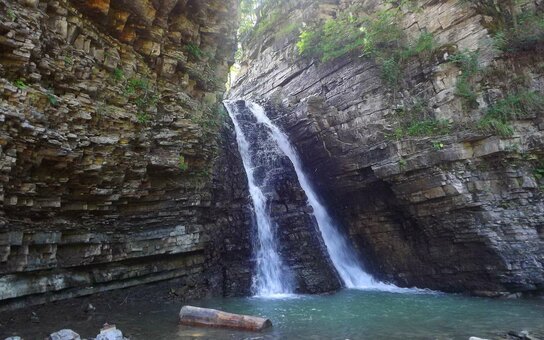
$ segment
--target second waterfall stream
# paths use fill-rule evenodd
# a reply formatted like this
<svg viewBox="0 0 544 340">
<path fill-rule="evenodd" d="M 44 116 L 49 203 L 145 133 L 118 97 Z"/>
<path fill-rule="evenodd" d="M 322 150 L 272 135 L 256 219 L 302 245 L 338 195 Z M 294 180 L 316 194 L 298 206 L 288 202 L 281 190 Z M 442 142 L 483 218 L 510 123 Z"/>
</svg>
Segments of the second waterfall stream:
<svg viewBox="0 0 544 340">
<path fill-rule="evenodd" d="M 278 148 L 291 162 L 295 170 L 299 183 L 305 194 L 311 207 L 331 261 L 339 276 L 346 288 L 367 289 L 384 289 L 388 290 L 397 287 L 374 281 L 371 276 L 362 269 L 353 249 L 346 238 L 342 236 L 330 215 L 318 197 L 308 177 L 303 170 L 301 162 L 294 148 L 291 144 L 286 134 L 279 129 L 268 117 L 263 107 L 255 103 L 245 101 L 245 105 L 251 113 L 258 124 L 264 125 Z M 252 161 L 251 152 L 252 146 L 248 141 L 239 120 L 240 110 L 235 102 L 227 101 L 225 105 L 234 124 L 237 137 L 238 146 L 247 176 L 249 189 L 254 207 L 258 241 L 256 252 L 257 268 L 254 280 L 254 289 L 256 294 L 262 296 L 279 294 L 292 293 L 292 288 L 282 262 L 279 251 L 279 247 L 271 219 L 267 208 L 266 199 L 255 178 L 255 167 Z"/>
</svg>

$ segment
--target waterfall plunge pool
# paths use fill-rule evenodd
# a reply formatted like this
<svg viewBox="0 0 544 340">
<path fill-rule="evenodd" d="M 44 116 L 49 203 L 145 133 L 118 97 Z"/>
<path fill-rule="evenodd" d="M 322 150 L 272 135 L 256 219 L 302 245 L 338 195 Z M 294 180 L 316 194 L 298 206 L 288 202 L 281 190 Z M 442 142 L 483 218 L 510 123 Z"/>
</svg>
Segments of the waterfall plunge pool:
<svg viewBox="0 0 544 340">
<path fill-rule="evenodd" d="M 43 339 L 45 335 L 62 328 L 71 328 L 84 337 L 96 336 L 97 331 L 104 322 L 115 323 L 131 340 L 170 339 L 310 339 L 314 340 L 347 339 L 467 339 L 471 336 L 492 339 L 501 339 L 508 332 L 526 330 L 538 338 L 544 337 L 544 299 L 517 299 L 513 300 L 480 298 L 446 294 L 401 293 L 357 290 L 343 290 L 334 294 L 309 296 L 304 295 L 270 299 L 264 298 L 228 298 L 193 301 L 189 303 L 201 307 L 221 309 L 229 312 L 265 316 L 272 320 L 274 327 L 262 333 L 247 333 L 229 330 L 194 328 L 178 325 L 178 313 L 182 304 L 164 304 L 140 301 L 127 304 L 106 306 L 98 305 L 95 312 L 83 319 L 77 313 L 67 310 L 54 312 L 56 304 L 44 307 L 45 315 L 37 311 L 42 321 L 37 324 L 27 322 L 23 329 L 9 329 L 9 336 L 16 330 L 26 339 Z M 6 323 L 0 330 L 5 331 Z"/>
</svg>

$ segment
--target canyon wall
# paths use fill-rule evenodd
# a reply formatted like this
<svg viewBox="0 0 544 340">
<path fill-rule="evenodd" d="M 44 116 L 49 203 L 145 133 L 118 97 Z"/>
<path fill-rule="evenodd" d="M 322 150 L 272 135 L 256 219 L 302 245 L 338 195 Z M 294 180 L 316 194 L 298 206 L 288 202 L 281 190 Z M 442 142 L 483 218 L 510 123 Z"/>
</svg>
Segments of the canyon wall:
<svg viewBox="0 0 544 340">
<path fill-rule="evenodd" d="M 176 295 L 186 298 L 215 294 L 236 295 L 247 294 L 251 280 L 250 212 L 248 208 L 247 187 L 231 124 L 221 105 L 228 72 L 234 53 L 238 2 L 234 0 L 120 0 L 78 1 L 1 0 L 0 7 L 0 297 L 2 308 L 47 301 L 158 281 L 175 280 Z"/>
<path fill-rule="evenodd" d="M 544 153 L 543 106 L 541 101 L 531 113 L 512 117 L 506 132 L 479 128 L 492 108 L 523 91 L 542 96 L 544 92 L 542 48 L 540 41 L 532 42 L 511 52 L 500 52 L 490 31 L 497 18 L 470 6 L 467 2 L 452 0 L 420 0 L 402 8 L 398 23 L 407 39 L 414 41 L 423 32 L 432 35 L 435 45 L 429 54 L 408 56 L 397 84 L 393 87 L 384 80 L 383 67 L 373 58 L 357 50 L 327 61 L 301 56 L 296 45 L 301 33 L 358 5 L 358 13 L 370 14 L 388 10 L 383 1 L 306 0 L 302 1 L 286 1 L 269 9 L 271 14 L 263 16 L 254 31 L 245 37 L 241 69 L 229 97 L 265 102 L 273 119 L 279 123 L 297 147 L 308 172 L 312 174 L 321 194 L 358 249 L 367 269 L 379 279 L 405 286 L 419 286 L 451 292 L 468 292 L 489 296 L 544 291 L 544 203 L 542 171 Z M 452 54 L 476 59 L 474 75 L 463 69 L 463 63 L 451 61 Z M 542 10 L 541 1 L 526 1 L 523 11 Z M 471 98 L 469 105 L 460 88 L 468 78 Z M 426 122 L 435 123 L 428 133 L 416 130 Z M 440 131 L 439 124 L 446 124 L 446 131 Z"/>
</svg>

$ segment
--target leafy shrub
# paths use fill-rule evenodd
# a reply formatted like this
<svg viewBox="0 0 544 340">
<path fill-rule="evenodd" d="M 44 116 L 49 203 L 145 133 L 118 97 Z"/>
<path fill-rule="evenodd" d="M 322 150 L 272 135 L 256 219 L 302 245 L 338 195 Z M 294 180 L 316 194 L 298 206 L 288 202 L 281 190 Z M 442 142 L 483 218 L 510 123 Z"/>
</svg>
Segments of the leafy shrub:
<svg viewBox="0 0 544 340">
<path fill-rule="evenodd" d="M 382 11 L 373 16 L 364 16 L 360 17 L 355 15 L 353 9 L 349 9 L 337 15 L 337 18 L 328 20 L 323 24 L 303 30 L 297 45 L 300 54 L 304 56 L 317 57 L 323 62 L 340 57 L 352 51 L 358 50 L 370 56 L 376 56 L 376 52 L 378 48 L 387 48 L 397 45 L 402 33 L 400 29 L 396 24 L 397 10 L 386 11 Z"/>
<path fill-rule="evenodd" d="M 473 79 L 481 70 L 480 69 L 478 61 L 478 53 L 465 51 L 450 56 L 449 61 L 457 65 L 461 70 L 461 74 L 457 81 L 456 88 L 456 95 L 464 99 L 463 104 L 466 109 L 473 109 L 478 107 L 477 96 Z"/>
<path fill-rule="evenodd" d="M 544 43 L 544 13 L 529 13 L 518 17 L 516 25 L 512 27 L 507 27 L 496 32 L 494 37 L 495 43 L 495 47 L 506 52 L 514 52 L 533 49 L 540 43 Z"/>
<path fill-rule="evenodd" d="M 380 11 L 370 16 L 366 15 L 357 15 L 357 6 L 340 13 L 335 19 L 328 19 L 324 24 L 308 28 L 301 32 L 297 46 L 299 53 L 303 56 L 319 58 L 322 63 L 345 55 L 354 51 L 358 51 L 367 56 L 374 58 L 381 67 L 383 80 L 390 86 L 396 86 L 402 74 L 405 62 L 409 59 L 416 56 L 429 58 L 436 47 L 434 36 L 428 32 L 422 32 L 415 42 L 406 44 L 402 29 L 397 25 L 400 14 L 400 7 L 395 7 L 391 9 Z"/>
<path fill-rule="evenodd" d="M 399 140 L 408 136 L 415 137 L 423 137 L 450 134 L 452 126 L 448 121 L 436 119 L 432 117 L 432 113 L 427 102 L 421 99 L 417 99 L 411 106 L 403 109 L 397 109 L 395 117 L 396 123 L 396 127 L 393 132 L 389 137 L 396 140 Z"/>
<path fill-rule="evenodd" d="M 139 123 L 147 123 L 150 119 L 148 112 L 151 108 L 156 106 L 160 98 L 160 96 L 156 94 L 155 89 L 151 87 L 149 79 L 143 78 L 131 78 L 126 81 L 124 91 L 124 95 L 128 97 L 129 101 L 137 106 L 137 110 L 136 116 Z"/>
<path fill-rule="evenodd" d="M 482 131 L 493 133 L 506 137 L 512 136 L 514 131 L 510 123 L 513 120 L 522 118 L 541 113 L 544 111 L 544 99 L 541 94 L 535 92 L 524 91 L 509 95 L 505 98 L 497 102 L 488 109 L 483 118 L 479 121 L 478 126 Z"/>
</svg>

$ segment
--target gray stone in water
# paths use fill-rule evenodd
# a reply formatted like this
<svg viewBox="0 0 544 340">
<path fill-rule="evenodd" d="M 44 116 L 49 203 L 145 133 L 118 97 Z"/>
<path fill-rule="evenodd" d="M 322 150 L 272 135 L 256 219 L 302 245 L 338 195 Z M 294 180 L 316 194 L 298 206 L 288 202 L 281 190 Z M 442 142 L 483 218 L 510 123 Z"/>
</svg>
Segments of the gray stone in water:
<svg viewBox="0 0 544 340">
<path fill-rule="evenodd" d="M 105 325 L 97 336 L 95 340 L 123 340 L 127 338 L 124 338 L 122 333 L 121 330 L 118 330 L 115 325 Z"/>
<path fill-rule="evenodd" d="M 72 330 L 68 329 L 63 329 L 54 333 L 50 334 L 49 339 L 50 340 L 81 340 L 81 339 L 80 335 Z"/>
<path fill-rule="evenodd" d="M 23 340 L 21 337 L 17 336 L 14 336 L 6 338 L 3 340 Z"/>
<path fill-rule="evenodd" d="M 469 340 L 489 340 L 487 339 L 476 337 L 470 337 Z"/>
</svg>

